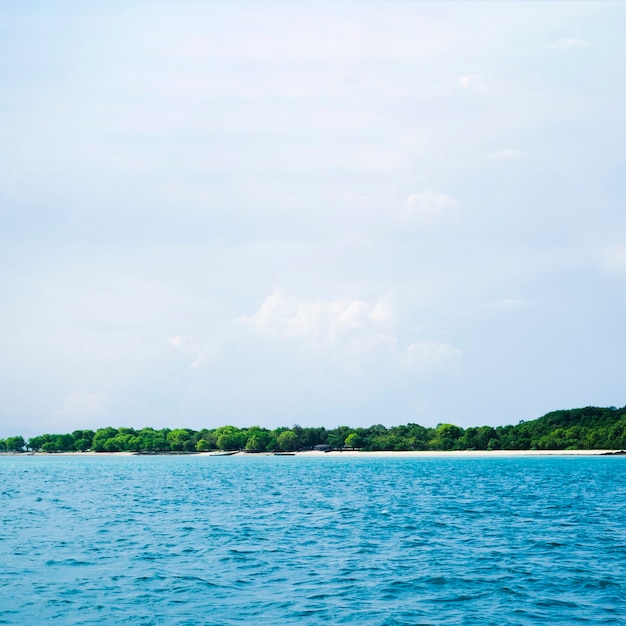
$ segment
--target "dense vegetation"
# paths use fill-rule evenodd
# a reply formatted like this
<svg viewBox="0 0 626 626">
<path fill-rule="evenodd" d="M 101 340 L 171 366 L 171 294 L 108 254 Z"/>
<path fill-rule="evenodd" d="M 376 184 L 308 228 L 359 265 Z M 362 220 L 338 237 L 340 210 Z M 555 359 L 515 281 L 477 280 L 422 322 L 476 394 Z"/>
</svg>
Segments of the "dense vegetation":
<svg viewBox="0 0 626 626">
<path fill-rule="evenodd" d="M 0 441 L 0 452 L 22 452 L 28 450 L 48 452 L 81 451 L 109 452 L 124 451 L 173 451 L 190 452 L 216 450 L 246 450 L 255 452 L 307 450 L 319 445 L 327 445 L 334 449 L 357 448 L 368 451 L 433 450 L 493 450 L 626 449 L 626 409 L 587 407 L 582 409 L 562 410 L 549 413 L 538 419 L 513 425 L 494 427 L 486 426 L 463 428 L 446 423 L 430 429 L 413 423 L 388 428 L 380 425 L 363 428 L 340 427 L 329 430 L 322 427 L 282 427 L 272 430 L 259 427 L 241 428 L 230 426 L 195 431 L 191 429 L 116 428 L 108 427 L 96 430 L 77 430 L 68 434 L 45 434 L 26 441 L 20 435 Z"/>
</svg>

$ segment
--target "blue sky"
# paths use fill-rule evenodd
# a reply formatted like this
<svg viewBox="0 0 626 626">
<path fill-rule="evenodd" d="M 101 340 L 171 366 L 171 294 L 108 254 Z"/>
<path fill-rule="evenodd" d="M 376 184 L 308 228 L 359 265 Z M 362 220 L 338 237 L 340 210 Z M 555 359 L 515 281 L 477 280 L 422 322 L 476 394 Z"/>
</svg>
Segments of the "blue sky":
<svg viewBox="0 0 626 626">
<path fill-rule="evenodd" d="M 461 425 L 518 423 L 557 408 L 625 404 L 624 327 L 626 272 L 625 96 L 626 4 L 619 2 L 180 2 L 0 2 L 0 436 L 114 426 L 349 425 L 452 422 Z"/>
</svg>

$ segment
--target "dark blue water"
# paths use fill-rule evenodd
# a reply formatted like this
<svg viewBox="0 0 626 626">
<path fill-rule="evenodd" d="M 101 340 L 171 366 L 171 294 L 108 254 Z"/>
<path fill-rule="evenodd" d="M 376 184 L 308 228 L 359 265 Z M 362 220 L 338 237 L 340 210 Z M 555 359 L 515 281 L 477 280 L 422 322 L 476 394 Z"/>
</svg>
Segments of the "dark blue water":
<svg viewBox="0 0 626 626">
<path fill-rule="evenodd" d="M 414 625 L 419 624 L 626 624 L 626 458 L 444 458 L 352 459 L 284 457 L 0 457 L 0 623 L 21 624 L 310 624 Z"/>
</svg>

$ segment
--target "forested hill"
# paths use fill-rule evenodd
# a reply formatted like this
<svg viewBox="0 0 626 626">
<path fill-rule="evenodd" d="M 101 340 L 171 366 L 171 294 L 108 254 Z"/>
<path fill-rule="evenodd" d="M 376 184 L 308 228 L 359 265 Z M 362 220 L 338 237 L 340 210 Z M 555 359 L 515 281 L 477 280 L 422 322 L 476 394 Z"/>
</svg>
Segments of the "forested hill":
<svg viewBox="0 0 626 626">
<path fill-rule="evenodd" d="M 329 446 L 333 449 L 356 448 L 368 451 L 391 450 L 493 450 L 626 449 L 626 409 L 588 407 L 577 409 L 554 411 L 534 420 L 512 425 L 495 427 L 487 426 L 463 428 L 447 423 L 430 428 L 411 423 L 388 428 L 378 424 L 367 428 L 340 427 L 328 430 L 322 427 L 282 427 L 272 430 L 256 426 L 245 428 L 225 426 L 214 429 L 163 429 L 103 428 L 96 430 L 79 430 L 66 434 L 45 434 L 26 441 L 20 435 L 0 441 L 0 451 L 21 452 L 28 450 L 48 452 L 79 451 L 111 452 L 120 451 L 175 451 L 246 450 L 253 452 L 308 450 L 320 445 Z"/>
</svg>

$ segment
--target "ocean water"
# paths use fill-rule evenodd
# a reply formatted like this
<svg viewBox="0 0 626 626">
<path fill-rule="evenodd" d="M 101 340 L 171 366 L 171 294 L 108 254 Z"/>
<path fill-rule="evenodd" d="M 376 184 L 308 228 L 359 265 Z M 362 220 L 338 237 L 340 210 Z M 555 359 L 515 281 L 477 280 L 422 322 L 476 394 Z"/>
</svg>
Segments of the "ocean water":
<svg viewBox="0 0 626 626">
<path fill-rule="evenodd" d="M 299 624 L 357 624 L 377 626 L 432 624 L 626 624 L 626 457 L 547 458 L 416 458 L 188 457 L 78 456 L 68 457 L 0 456 L 0 624 Z"/>
</svg>

